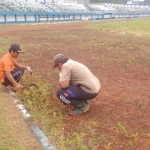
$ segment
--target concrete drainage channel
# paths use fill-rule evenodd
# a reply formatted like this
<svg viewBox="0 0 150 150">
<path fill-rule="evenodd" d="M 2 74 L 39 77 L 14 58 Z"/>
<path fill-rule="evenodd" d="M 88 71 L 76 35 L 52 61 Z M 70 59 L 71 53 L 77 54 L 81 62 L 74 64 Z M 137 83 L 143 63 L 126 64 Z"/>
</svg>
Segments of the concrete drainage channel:
<svg viewBox="0 0 150 150">
<path fill-rule="evenodd" d="M 22 105 L 18 99 L 13 99 L 14 102 L 16 106 L 21 112 L 23 114 L 24 120 L 26 123 L 28 127 L 31 132 L 36 138 L 39 143 L 40 143 L 44 150 L 56 150 L 56 149 L 53 145 L 49 143 L 48 138 L 46 136 L 37 125 L 34 124 L 33 119 L 26 109 L 25 109 L 24 105 Z"/>
</svg>

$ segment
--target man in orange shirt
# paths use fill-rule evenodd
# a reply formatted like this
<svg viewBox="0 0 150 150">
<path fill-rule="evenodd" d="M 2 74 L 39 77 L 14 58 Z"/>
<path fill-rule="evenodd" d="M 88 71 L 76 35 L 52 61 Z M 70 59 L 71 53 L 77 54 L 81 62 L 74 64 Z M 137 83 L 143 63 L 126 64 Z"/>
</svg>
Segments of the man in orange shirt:
<svg viewBox="0 0 150 150">
<path fill-rule="evenodd" d="M 32 73 L 32 71 L 30 67 L 17 63 L 18 62 L 14 59 L 17 58 L 19 55 L 19 53 L 23 52 L 21 49 L 19 44 L 12 44 L 11 46 L 10 44 L 9 52 L 3 56 L 0 60 L 0 83 L 5 86 L 7 90 L 10 95 L 14 95 L 15 93 L 14 94 L 13 90 L 17 90 L 19 88 L 23 88 L 23 86 L 18 83 L 22 76 L 24 72 L 24 69 L 27 69 L 30 73 L 31 75 Z"/>
</svg>

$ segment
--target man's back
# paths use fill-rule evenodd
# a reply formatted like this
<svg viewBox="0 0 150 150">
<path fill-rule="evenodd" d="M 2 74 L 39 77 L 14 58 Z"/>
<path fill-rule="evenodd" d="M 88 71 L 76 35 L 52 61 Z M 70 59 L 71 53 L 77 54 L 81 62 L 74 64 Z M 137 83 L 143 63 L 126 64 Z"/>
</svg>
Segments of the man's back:
<svg viewBox="0 0 150 150">
<path fill-rule="evenodd" d="M 70 85 L 80 85 L 83 90 L 89 93 L 98 93 L 100 89 L 100 83 L 99 81 L 91 72 L 86 66 L 80 63 L 70 59 L 65 63 L 63 64 L 61 72 L 61 76 L 60 81 L 70 80 Z"/>
<path fill-rule="evenodd" d="M 17 62 L 13 59 L 12 58 L 9 53 L 5 54 L 0 60 L 0 83 L 4 82 L 5 72 L 6 71 L 12 71 L 14 68 L 14 64 Z"/>
</svg>

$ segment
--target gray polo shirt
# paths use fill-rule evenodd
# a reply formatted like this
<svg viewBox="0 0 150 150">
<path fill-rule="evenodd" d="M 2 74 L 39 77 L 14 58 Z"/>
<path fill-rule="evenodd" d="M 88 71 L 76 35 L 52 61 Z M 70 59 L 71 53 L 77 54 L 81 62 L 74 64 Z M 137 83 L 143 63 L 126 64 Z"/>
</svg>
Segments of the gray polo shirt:
<svg viewBox="0 0 150 150">
<path fill-rule="evenodd" d="M 96 78 L 86 66 L 80 63 L 70 59 L 65 63 L 63 65 L 61 71 L 61 75 L 59 81 L 59 82 L 63 81 L 70 80 L 70 85 L 80 85 L 83 90 L 89 93 L 98 93 L 101 87 L 99 80 Z"/>
</svg>

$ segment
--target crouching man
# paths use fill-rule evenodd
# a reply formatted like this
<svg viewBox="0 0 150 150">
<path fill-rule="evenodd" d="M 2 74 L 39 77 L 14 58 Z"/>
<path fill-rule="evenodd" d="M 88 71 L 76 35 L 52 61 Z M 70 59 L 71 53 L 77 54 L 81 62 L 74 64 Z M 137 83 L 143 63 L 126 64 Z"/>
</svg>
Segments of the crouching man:
<svg viewBox="0 0 150 150">
<path fill-rule="evenodd" d="M 31 74 L 32 72 L 32 71 L 30 67 L 23 65 L 19 64 L 15 59 L 18 57 L 21 52 L 24 52 L 21 49 L 19 44 L 12 44 L 9 49 L 9 52 L 3 56 L 0 60 L 0 83 L 5 86 L 9 95 L 14 95 L 16 94 L 12 91 L 18 90 L 16 89 L 24 87 L 18 83 L 22 76 L 24 72 L 24 69 L 27 69 Z"/>
<path fill-rule="evenodd" d="M 88 102 L 88 100 L 90 100 L 94 98 L 99 94 L 101 86 L 99 81 L 86 66 L 78 62 L 67 58 L 62 54 L 56 54 L 58 55 L 54 56 L 53 61 L 54 64 L 53 69 L 56 68 L 58 69 L 60 73 L 60 77 L 59 82 L 61 88 L 57 90 L 57 96 L 63 103 L 68 105 L 70 104 L 74 106 L 75 108 L 75 110 L 70 111 L 70 115 L 79 115 L 83 113 L 88 111 L 90 106 Z"/>
</svg>

